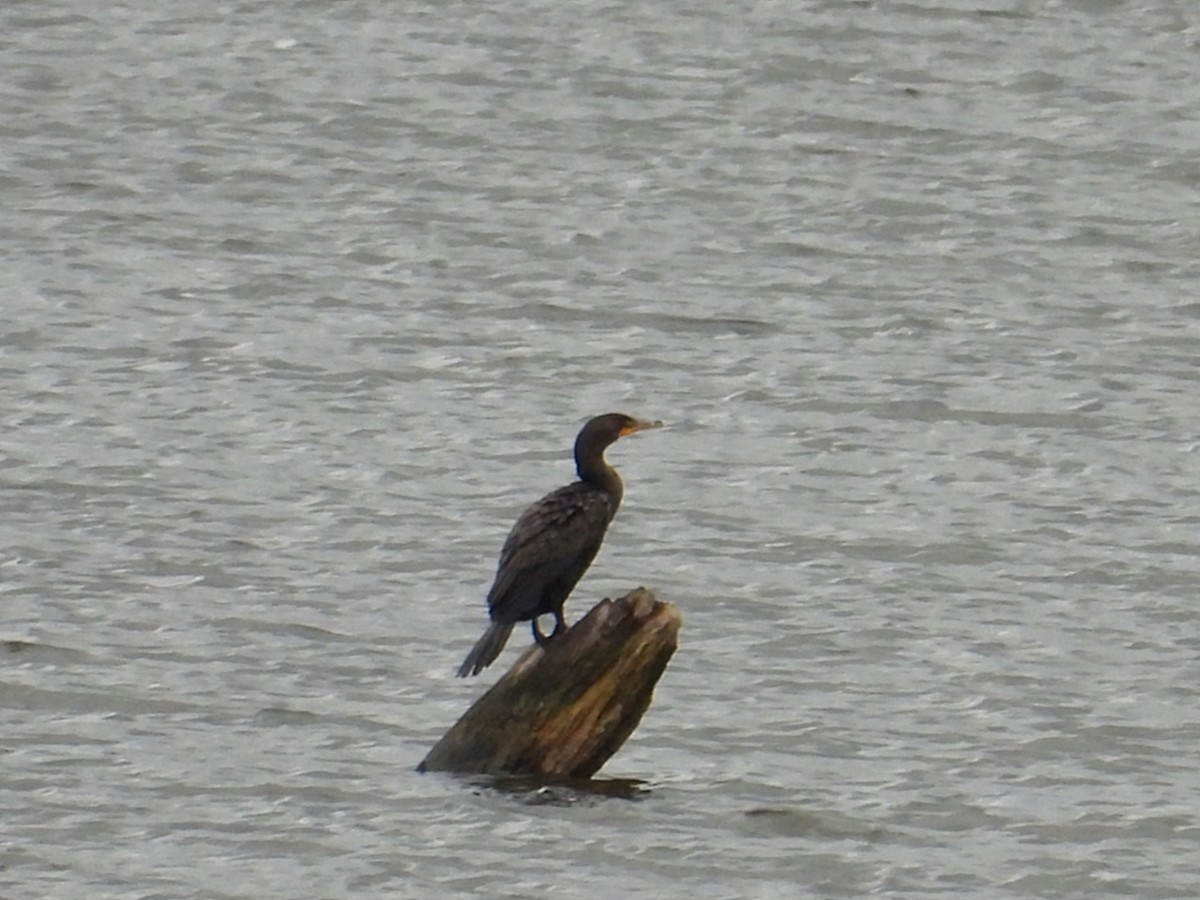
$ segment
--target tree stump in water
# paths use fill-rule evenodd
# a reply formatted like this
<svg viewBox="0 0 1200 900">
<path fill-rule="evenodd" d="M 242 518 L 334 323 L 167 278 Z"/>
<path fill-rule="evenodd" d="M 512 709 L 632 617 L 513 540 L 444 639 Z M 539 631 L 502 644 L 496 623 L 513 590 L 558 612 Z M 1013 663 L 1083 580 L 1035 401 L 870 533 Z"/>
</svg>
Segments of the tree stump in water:
<svg viewBox="0 0 1200 900">
<path fill-rule="evenodd" d="M 657 600 L 650 591 L 640 588 L 617 600 L 605 599 L 546 648 L 534 645 L 481 697 L 435 745 L 417 770 L 526 776 L 548 779 L 589 778 L 616 752 L 633 731 L 651 702 L 653 689 L 675 649 L 681 617 L 675 606 Z"/>
</svg>

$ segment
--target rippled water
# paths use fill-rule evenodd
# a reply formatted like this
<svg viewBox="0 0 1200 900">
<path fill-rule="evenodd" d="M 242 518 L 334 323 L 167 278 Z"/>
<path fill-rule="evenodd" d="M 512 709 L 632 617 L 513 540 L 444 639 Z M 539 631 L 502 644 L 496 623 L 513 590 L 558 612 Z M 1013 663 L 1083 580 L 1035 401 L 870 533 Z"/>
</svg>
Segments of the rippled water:
<svg viewBox="0 0 1200 900">
<path fill-rule="evenodd" d="M 433 897 L 1195 897 L 1200 891 L 1200 620 L 1198 194 L 1200 12 L 1168 2 L 534 4 L 243 3 L 98 6 L 53 0 L 0 9 L 3 324 L 0 328 L 0 640 L 0 896 L 16 898 Z M 583 418 L 612 408 L 669 421 L 614 448 L 628 491 L 603 553 L 567 608 L 576 617 L 597 599 L 645 583 L 684 611 L 681 644 L 641 728 L 604 772 L 646 782 L 634 801 L 568 791 L 498 790 L 413 768 L 489 680 L 459 682 L 452 672 L 485 623 L 482 601 L 504 533 L 524 504 L 572 477 L 567 448 Z"/>
</svg>

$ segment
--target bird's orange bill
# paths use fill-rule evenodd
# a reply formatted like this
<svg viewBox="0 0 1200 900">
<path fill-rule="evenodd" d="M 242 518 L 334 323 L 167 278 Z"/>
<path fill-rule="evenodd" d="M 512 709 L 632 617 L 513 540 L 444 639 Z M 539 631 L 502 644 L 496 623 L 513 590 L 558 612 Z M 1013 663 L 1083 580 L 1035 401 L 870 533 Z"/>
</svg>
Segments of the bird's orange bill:
<svg viewBox="0 0 1200 900">
<path fill-rule="evenodd" d="M 619 432 L 620 436 L 624 436 L 641 431 L 663 427 L 663 422 L 660 420 L 634 420 L 632 423 L 625 426 Z"/>
</svg>

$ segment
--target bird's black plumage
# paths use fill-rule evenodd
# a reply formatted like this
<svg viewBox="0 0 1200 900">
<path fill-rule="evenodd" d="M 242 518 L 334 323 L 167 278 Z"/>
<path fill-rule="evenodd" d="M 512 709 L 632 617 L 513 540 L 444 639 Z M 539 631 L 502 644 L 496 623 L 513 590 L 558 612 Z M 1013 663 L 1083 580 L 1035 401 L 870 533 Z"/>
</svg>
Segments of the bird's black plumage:
<svg viewBox="0 0 1200 900">
<path fill-rule="evenodd" d="M 491 624 L 459 668 L 458 676 L 478 674 L 500 654 L 516 622 L 531 620 L 534 637 L 542 645 L 567 628 L 562 609 L 567 598 L 598 552 L 608 527 L 621 502 L 624 489 L 619 475 L 604 459 L 604 450 L 620 437 L 662 424 L 644 421 L 614 412 L 588 420 L 575 441 L 575 458 L 579 480 L 550 493 L 526 509 L 518 519 L 503 545 L 496 577 L 487 599 Z M 553 613 L 556 625 L 549 638 L 538 628 L 537 617 Z"/>
</svg>

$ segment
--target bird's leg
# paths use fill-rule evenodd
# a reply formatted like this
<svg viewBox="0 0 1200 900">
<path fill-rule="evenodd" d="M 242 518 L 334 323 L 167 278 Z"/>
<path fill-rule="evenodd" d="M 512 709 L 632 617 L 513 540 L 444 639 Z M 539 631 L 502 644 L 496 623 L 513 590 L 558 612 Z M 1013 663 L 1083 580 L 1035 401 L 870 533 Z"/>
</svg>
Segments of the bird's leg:
<svg viewBox="0 0 1200 900">
<path fill-rule="evenodd" d="M 565 620 L 562 608 L 561 607 L 554 610 L 555 626 L 550 635 L 545 635 L 541 630 L 538 622 L 538 618 L 534 617 L 531 621 L 532 629 L 534 638 L 538 645 L 544 648 L 550 645 L 553 640 L 561 634 L 567 631 L 569 627 Z"/>
<path fill-rule="evenodd" d="M 553 635 L 547 636 L 541 632 L 538 622 L 538 618 L 534 617 L 531 621 L 533 636 L 537 644 L 543 648 L 548 646 Z"/>
<path fill-rule="evenodd" d="M 563 608 L 560 606 L 554 610 L 555 620 L 555 627 L 549 639 L 552 639 L 561 633 L 566 632 L 569 628 L 564 617 Z"/>
</svg>

